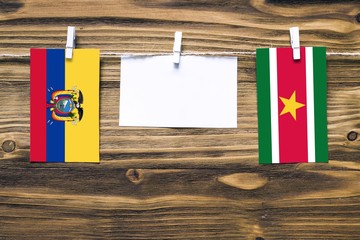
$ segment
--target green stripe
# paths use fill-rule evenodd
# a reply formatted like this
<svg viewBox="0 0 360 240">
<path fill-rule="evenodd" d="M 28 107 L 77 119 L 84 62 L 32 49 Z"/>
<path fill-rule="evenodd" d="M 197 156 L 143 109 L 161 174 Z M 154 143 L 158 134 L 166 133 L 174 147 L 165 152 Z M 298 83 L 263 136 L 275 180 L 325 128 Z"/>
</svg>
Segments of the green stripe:
<svg viewBox="0 0 360 240">
<path fill-rule="evenodd" d="M 314 101 L 315 135 L 315 162 L 328 162 L 328 149 L 327 126 L 327 103 L 326 101 L 327 87 L 326 83 L 327 79 L 326 73 L 327 69 L 326 64 L 326 47 L 313 47 L 313 59 L 314 87 Z"/>
<path fill-rule="evenodd" d="M 256 66 L 257 88 L 258 110 L 258 131 L 259 153 L 259 164 L 271 164 L 272 162 L 271 151 L 272 147 L 271 142 L 271 119 L 270 96 L 270 74 L 269 53 L 269 49 L 256 49 Z"/>
</svg>

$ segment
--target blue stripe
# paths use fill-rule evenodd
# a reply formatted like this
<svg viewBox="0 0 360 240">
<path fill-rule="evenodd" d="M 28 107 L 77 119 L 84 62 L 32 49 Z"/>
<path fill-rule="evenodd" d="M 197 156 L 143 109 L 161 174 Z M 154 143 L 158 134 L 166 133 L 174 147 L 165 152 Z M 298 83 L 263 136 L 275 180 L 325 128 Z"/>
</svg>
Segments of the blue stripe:
<svg viewBox="0 0 360 240">
<path fill-rule="evenodd" d="M 64 162 L 65 156 L 65 123 L 63 122 L 52 119 L 50 109 L 47 109 L 47 113 L 46 138 L 47 149 L 46 154 L 47 162 Z M 52 92 L 59 90 L 64 90 L 65 86 L 65 54 L 64 49 L 47 49 L 47 74 L 47 103 L 50 103 Z"/>
</svg>

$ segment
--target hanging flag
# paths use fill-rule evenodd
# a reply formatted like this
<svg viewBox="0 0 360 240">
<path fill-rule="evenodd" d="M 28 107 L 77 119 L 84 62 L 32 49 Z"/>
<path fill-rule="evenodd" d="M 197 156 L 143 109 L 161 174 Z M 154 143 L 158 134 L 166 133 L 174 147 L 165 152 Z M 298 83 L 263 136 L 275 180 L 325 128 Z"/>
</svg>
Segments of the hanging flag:
<svg viewBox="0 0 360 240">
<path fill-rule="evenodd" d="M 30 162 L 99 162 L 99 50 L 95 50 L 77 49 L 73 50 L 73 59 L 65 59 L 65 53 L 64 49 L 30 49 Z"/>
<path fill-rule="evenodd" d="M 284 163 L 319 162 L 328 162 L 327 118 L 326 105 L 326 49 L 323 47 L 302 47 L 300 50 L 301 60 L 293 60 L 292 48 L 281 48 L 257 49 L 256 54 L 256 64 L 258 108 L 259 158 L 259 164 Z"/>
</svg>

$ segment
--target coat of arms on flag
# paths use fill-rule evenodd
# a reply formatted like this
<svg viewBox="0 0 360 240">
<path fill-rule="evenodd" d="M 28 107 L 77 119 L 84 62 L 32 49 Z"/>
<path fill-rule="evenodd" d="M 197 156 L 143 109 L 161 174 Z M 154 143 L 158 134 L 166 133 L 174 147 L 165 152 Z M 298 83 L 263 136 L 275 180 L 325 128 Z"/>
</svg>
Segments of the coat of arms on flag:
<svg viewBox="0 0 360 240">
<path fill-rule="evenodd" d="M 327 118 L 326 103 L 326 49 L 323 47 L 302 47 L 300 50 L 301 60 L 293 60 L 292 48 L 279 48 L 257 49 L 256 54 L 257 91 L 258 107 L 259 164 L 284 163 L 319 162 L 328 162 Z"/>
<path fill-rule="evenodd" d="M 100 65 L 99 50 L 91 49 L 77 49 L 73 50 L 73 59 L 65 59 L 65 49 L 30 49 L 30 162 L 99 162 L 99 69 Z"/>
</svg>

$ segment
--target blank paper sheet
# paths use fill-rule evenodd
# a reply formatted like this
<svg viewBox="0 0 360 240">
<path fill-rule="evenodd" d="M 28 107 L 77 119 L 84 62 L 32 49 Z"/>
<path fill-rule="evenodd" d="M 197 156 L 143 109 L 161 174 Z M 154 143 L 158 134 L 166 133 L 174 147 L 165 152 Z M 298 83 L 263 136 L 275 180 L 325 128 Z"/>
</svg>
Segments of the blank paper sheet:
<svg viewBox="0 0 360 240">
<path fill-rule="evenodd" d="M 173 56 L 121 57 L 120 111 L 119 120 L 119 126 L 156 127 L 193 128 L 237 128 L 237 57 L 182 56 L 179 65 L 172 62 Z"/>
</svg>

